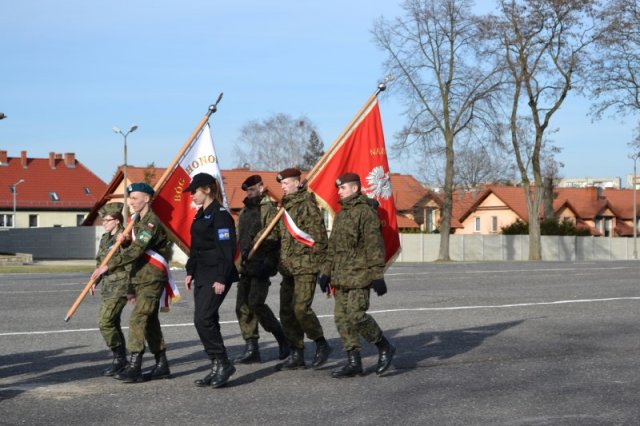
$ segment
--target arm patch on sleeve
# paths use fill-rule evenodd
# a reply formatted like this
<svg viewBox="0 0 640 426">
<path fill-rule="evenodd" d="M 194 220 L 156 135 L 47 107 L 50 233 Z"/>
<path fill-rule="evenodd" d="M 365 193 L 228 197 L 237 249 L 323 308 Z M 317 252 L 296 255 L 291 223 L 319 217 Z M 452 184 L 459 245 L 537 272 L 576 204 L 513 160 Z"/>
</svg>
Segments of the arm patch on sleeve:
<svg viewBox="0 0 640 426">
<path fill-rule="evenodd" d="M 145 229 L 146 230 L 142 230 L 137 237 L 137 240 L 143 244 L 147 244 L 151 239 L 152 238 L 152 234 L 148 231 Z"/>
<path fill-rule="evenodd" d="M 218 233 L 218 240 L 221 241 L 227 241 L 231 239 L 230 229 L 228 228 L 219 228 L 217 229 Z"/>
</svg>

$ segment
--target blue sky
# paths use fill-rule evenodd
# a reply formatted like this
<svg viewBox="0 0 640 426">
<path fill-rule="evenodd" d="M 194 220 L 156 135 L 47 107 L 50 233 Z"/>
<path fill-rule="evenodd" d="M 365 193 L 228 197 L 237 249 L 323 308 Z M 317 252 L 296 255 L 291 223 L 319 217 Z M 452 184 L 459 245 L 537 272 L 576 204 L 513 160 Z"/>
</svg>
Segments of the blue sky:
<svg viewBox="0 0 640 426">
<path fill-rule="evenodd" d="M 124 130 L 134 123 L 140 128 L 128 137 L 129 163 L 142 166 L 151 162 L 166 167 L 220 91 L 225 95 L 210 123 L 222 168 L 230 168 L 237 164 L 233 149 L 241 127 L 250 120 L 262 120 L 276 113 L 286 113 L 296 117 L 304 113 L 316 124 L 326 147 L 335 139 L 383 78 L 384 54 L 375 48 L 370 30 L 379 16 L 390 18 L 401 13 L 396 0 L 180 1 L 78 1 L 23 0 L 5 3 L 0 14 L 1 63 L 0 68 L 0 110 L 9 117 L 0 122 L 0 148 L 17 157 L 25 149 L 31 157 L 46 157 L 49 152 L 76 152 L 77 158 L 108 183 L 123 156 L 123 138 L 110 130 L 115 125 Z M 566 164 L 562 174 L 566 177 L 624 176 L 632 172 L 632 163 L 627 156 L 635 122 L 609 119 L 594 123 L 586 115 L 589 105 L 586 99 L 570 97 L 551 126 L 561 130 L 552 139 L 564 150 L 558 159 Z M 380 100 L 387 145 L 403 124 L 401 105 L 391 92 Z M 407 165 L 392 160 L 391 171 L 411 172 Z"/>
</svg>

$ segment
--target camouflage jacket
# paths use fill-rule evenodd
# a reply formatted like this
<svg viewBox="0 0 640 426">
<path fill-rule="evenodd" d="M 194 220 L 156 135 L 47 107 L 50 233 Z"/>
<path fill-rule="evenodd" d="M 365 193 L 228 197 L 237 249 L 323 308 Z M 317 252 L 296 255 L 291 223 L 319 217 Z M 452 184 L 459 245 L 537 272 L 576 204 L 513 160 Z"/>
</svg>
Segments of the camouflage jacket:
<svg viewBox="0 0 640 426">
<path fill-rule="evenodd" d="M 108 263 L 108 274 L 121 267 L 129 265 L 131 269 L 130 276 L 132 285 L 161 281 L 165 281 L 167 277 L 163 270 L 147 262 L 143 254 L 148 249 L 155 251 L 169 261 L 171 253 L 171 248 L 166 232 L 157 216 L 150 210 L 138 221 L 133 225 L 133 234 L 135 237 L 128 247 L 116 253 Z"/>
<path fill-rule="evenodd" d="M 244 199 L 245 206 L 240 213 L 237 227 L 238 243 L 241 251 L 251 249 L 261 230 L 265 228 L 271 221 L 276 214 L 276 209 L 275 204 L 268 197 L 263 195 L 261 197 L 249 198 Z M 277 267 L 279 259 L 279 245 L 277 241 L 271 240 L 265 240 L 259 247 L 251 258 L 242 272 L 254 275 L 251 271 L 260 269 L 263 264 L 270 275 L 274 275 L 277 271 Z"/>
<path fill-rule="evenodd" d="M 381 224 L 377 214 L 370 201 L 366 195 L 357 194 L 340 201 L 342 208 L 335 217 L 331 234 L 326 261 L 321 272 L 331 277 L 331 284 L 336 287 L 359 288 L 367 287 L 372 280 L 383 278 L 385 263 L 385 250 L 381 232 Z"/>
<path fill-rule="evenodd" d="M 285 195 L 282 200 L 283 207 L 289 214 L 297 226 L 303 231 L 311 235 L 315 242 L 313 246 L 309 247 L 295 240 L 286 228 L 284 218 L 280 219 L 271 235 L 280 239 L 281 245 L 279 269 L 281 273 L 288 275 L 317 274 L 320 267 L 325 261 L 328 239 L 323 217 L 313 194 L 303 188 L 295 193 Z"/>
<path fill-rule="evenodd" d="M 98 251 L 96 255 L 96 266 L 99 266 L 110 251 L 116 241 L 116 235 L 123 232 L 123 228 L 119 225 L 114 235 L 106 231 L 102 236 L 99 245 Z M 105 285 L 110 283 L 128 281 L 129 271 L 124 267 L 115 269 L 112 273 L 103 274 L 99 282 Z M 116 250 L 116 254 L 124 248 L 120 247 Z"/>
</svg>

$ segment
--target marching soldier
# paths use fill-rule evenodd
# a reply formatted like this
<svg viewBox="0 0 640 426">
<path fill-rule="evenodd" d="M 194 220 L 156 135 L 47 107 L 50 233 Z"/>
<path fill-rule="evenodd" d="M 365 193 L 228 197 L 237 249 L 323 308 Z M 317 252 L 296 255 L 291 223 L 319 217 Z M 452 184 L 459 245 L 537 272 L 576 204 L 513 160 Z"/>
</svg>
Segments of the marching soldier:
<svg viewBox="0 0 640 426">
<path fill-rule="evenodd" d="M 112 364 L 102 372 L 102 376 L 113 376 L 125 368 L 127 364 L 125 338 L 121 328 L 121 314 L 127 302 L 127 291 L 129 280 L 129 271 L 124 267 L 118 267 L 111 273 L 105 273 L 100 281 L 101 287 L 101 307 L 99 313 L 99 329 L 107 345 L 113 352 Z M 98 267 L 101 263 L 116 242 L 117 235 L 123 232 L 122 203 L 109 203 L 100 209 L 99 213 L 106 232 L 102 235 L 96 257 Z M 93 295 L 96 283 L 91 290 Z"/>
<path fill-rule="evenodd" d="M 376 374 L 380 375 L 388 369 L 395 353 L 395 347 L 386 339 L 376 321 L 366 312 L 369 306 L 371 288 L 381 297 L 387 290 L 383 276 L 385 265 L 385 250 L 381 232 L 381 224 L 370 199 L 360 193 L 361 186 L 359 176 L 354 173 L 344 173 L 336 181 L 342 209 L 335 217 L 329 245 L 326 263 L 323 267 L 323 273 L 318 276 L 318 284 L 323 292 L 335 291 L 335 322 L 348 356 L 348 363 L 340 369 L 332 372 L 334 378 L 351 377 L 362 373 L 360 336 L 378 347 L 379 353 Z"/>
<path fill-rule="evenodd" d="M 170 254 L 170 245 L 165 231 L 160 221 L 150 208 L 150 203 L 154 194 L 153 188 L 145 183 L 134 183 L 128 186 L 129 197 L 127 201 L 134 214 L 134 224 L 132 232 L 132 242 L 127 248 L 115 254 L 105 266 L 97 268 L 92 275 L 92 279 L 96 279 L 106 272 L 111 273 L 119 268 L 131 267 L 130 280 L 127 297 L 135 306 L 131 314 L 127 348 L 130 353 L 129 366 L 113 377 L 126 383 L 133 383 L 151 379 L 170 378 L 170 372 L 166 354 L 166 348 L 158 317 L 161 294 L 168 279 L 167 269 L 159 266 L 162 261 L 168 259 Z M 150 350 L 155 355 L 156 365 L 143 377 L 141 369 L 143 354 L 145 350 L 145 337 Z M 122 242 L 126 240 L 128 236 L 121 235 L 117 238 Z"/>
<path fill-rule="evenodd" d="M 280 183 L 284 193 L 282 203 L 285 213 L 273 231 L 271 237 L 279 238 L 281 246 L 279 269 L 283 277 L 280 292 L 280 316 L 285 333 L 293 349 L 289 358 L 275 367 L 279 370 L 290 370 L 305 367 L 304 352 L 304 335 L 315 342 L 316 346 L 315 354 L 311 366 L 317 368 L 326 362 L 332 350 L 325 338 L 320 322 L 311 307 L 315 290 L 317 273 L 326 256 L 327 242 L 327 234 L 321 212 L 317 205 L 314 195 L 308 192 L 301 184 L 301 172 L 294 168 L 287 168 L 277 175 L 276 180 Z"/>
<path fill-rule="evenodd" d="M 245 351 L 233 360 L 237 363 L 245 364 L 261 361 L 258 343 L 259 336 L 258 323 L 268 332 L 273 333 L 279 345 L 279 359 L 284 360 L 289 356 L 291 349 L 279 321 L 265 302 L 268 294 L 270 283 L 269 278 L 277 273 L 279 250 L 278 243 L 271 240 L 262 244 L 249 260 L 243 260 L 240 278 L 237 289 L 236 312 L 242 335 L 246 343 Z M 245 206 L 241 212 L 238 221 L 238 242 L 244 259 L 251 249 L 253 241 L 262 229 L 272 220 L 276 213 L 275 205 L 264 193 L 264 186 L 260 175 L 252 175 L 245 180 L 241 187 L 246 193 L 246 197 L 243 202 Z"/>
</svg>

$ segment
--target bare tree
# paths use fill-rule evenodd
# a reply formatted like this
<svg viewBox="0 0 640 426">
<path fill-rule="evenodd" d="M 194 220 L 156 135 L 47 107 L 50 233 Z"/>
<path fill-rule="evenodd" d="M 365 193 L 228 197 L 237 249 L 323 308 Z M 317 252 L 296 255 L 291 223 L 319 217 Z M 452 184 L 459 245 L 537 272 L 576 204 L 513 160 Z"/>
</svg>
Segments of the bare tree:
<svg viewBox="0 0 640 426">
<path fill-rule="evenodd" d="M 470 12 L 473 3 L 468 0 L 406 0 L 402 5 L 405 15 L 389 22 L 382 18 L 374 25 L 373 34 L 379 48 L 387 54 L 386 69 L 399 80 L 395 84 L 403 91 L 408 121 L 394 146 L 394 150 L 443 153 L 445 161 L 444 172 L 444 194 L 440 227 L 441 236 L 438 260 L 449 260 L 449 236 L 451 228 L 452 196 L 454 188 L 455 139 L 464 132 L 469 132 L 472 126 L 491 119 L 491 96 L 498 84 L 495 80 L 495 69 L 483 67 L 488 62 L 476 59 L 479 52 L 477 32 L 477 22 Z"/>
<path fill-rule="evenodd" d="M 505 64 L 509 76 L 510 110 L 509 116 L 511 140 L 522 182 L 528 209 L 529 237 L 529 260 L 541 260 L 540 225 L 539 213 L 543 197 L 543 159 L 542 154 L 544 137 L 553 115 L 559 110 L 569 91 L 577 86 L 588 57 L 588 47 L 594 42 L 597 32 L 593 26 L 594 2 L 587 0 L 498 0 L 500 16 L 489 16 L 484 22 L 485 34 L 494 39 L 499 47 L 497 62 Z M 528 115 L 532 121 L 533 145 L 530 149 L 530 168 L 527 163 L 526 144 L 522 137 L 528 133 L 521 130 L 520 107 L 528 108 Z"/>
<path fill-rule="evenodd" d="M 241 128 L 239 141 L 235 146 L 239 166 L 244 166 L 256 170 L 279 170 L 289 167 L 300 167 L 304 162 L 305 148 L 313 132 L 317 133 L 315 126 L 307 117 L 303 116 L 294 119 L 288 114 L 280 113 L 262 121 L 252 120 Z"/>
<path fill-rule="evenodd" d="M 611 0 L 602 11 L 599 22 L 601 34 L 597 41 L 596 54 L 592 62 L 591 73 L 592 92 L 596 100 L 591 111 L 596 118 L 600 118 L 608 110 L 618 114 L 640 113 L 640 0 Z"/>
</svg>

